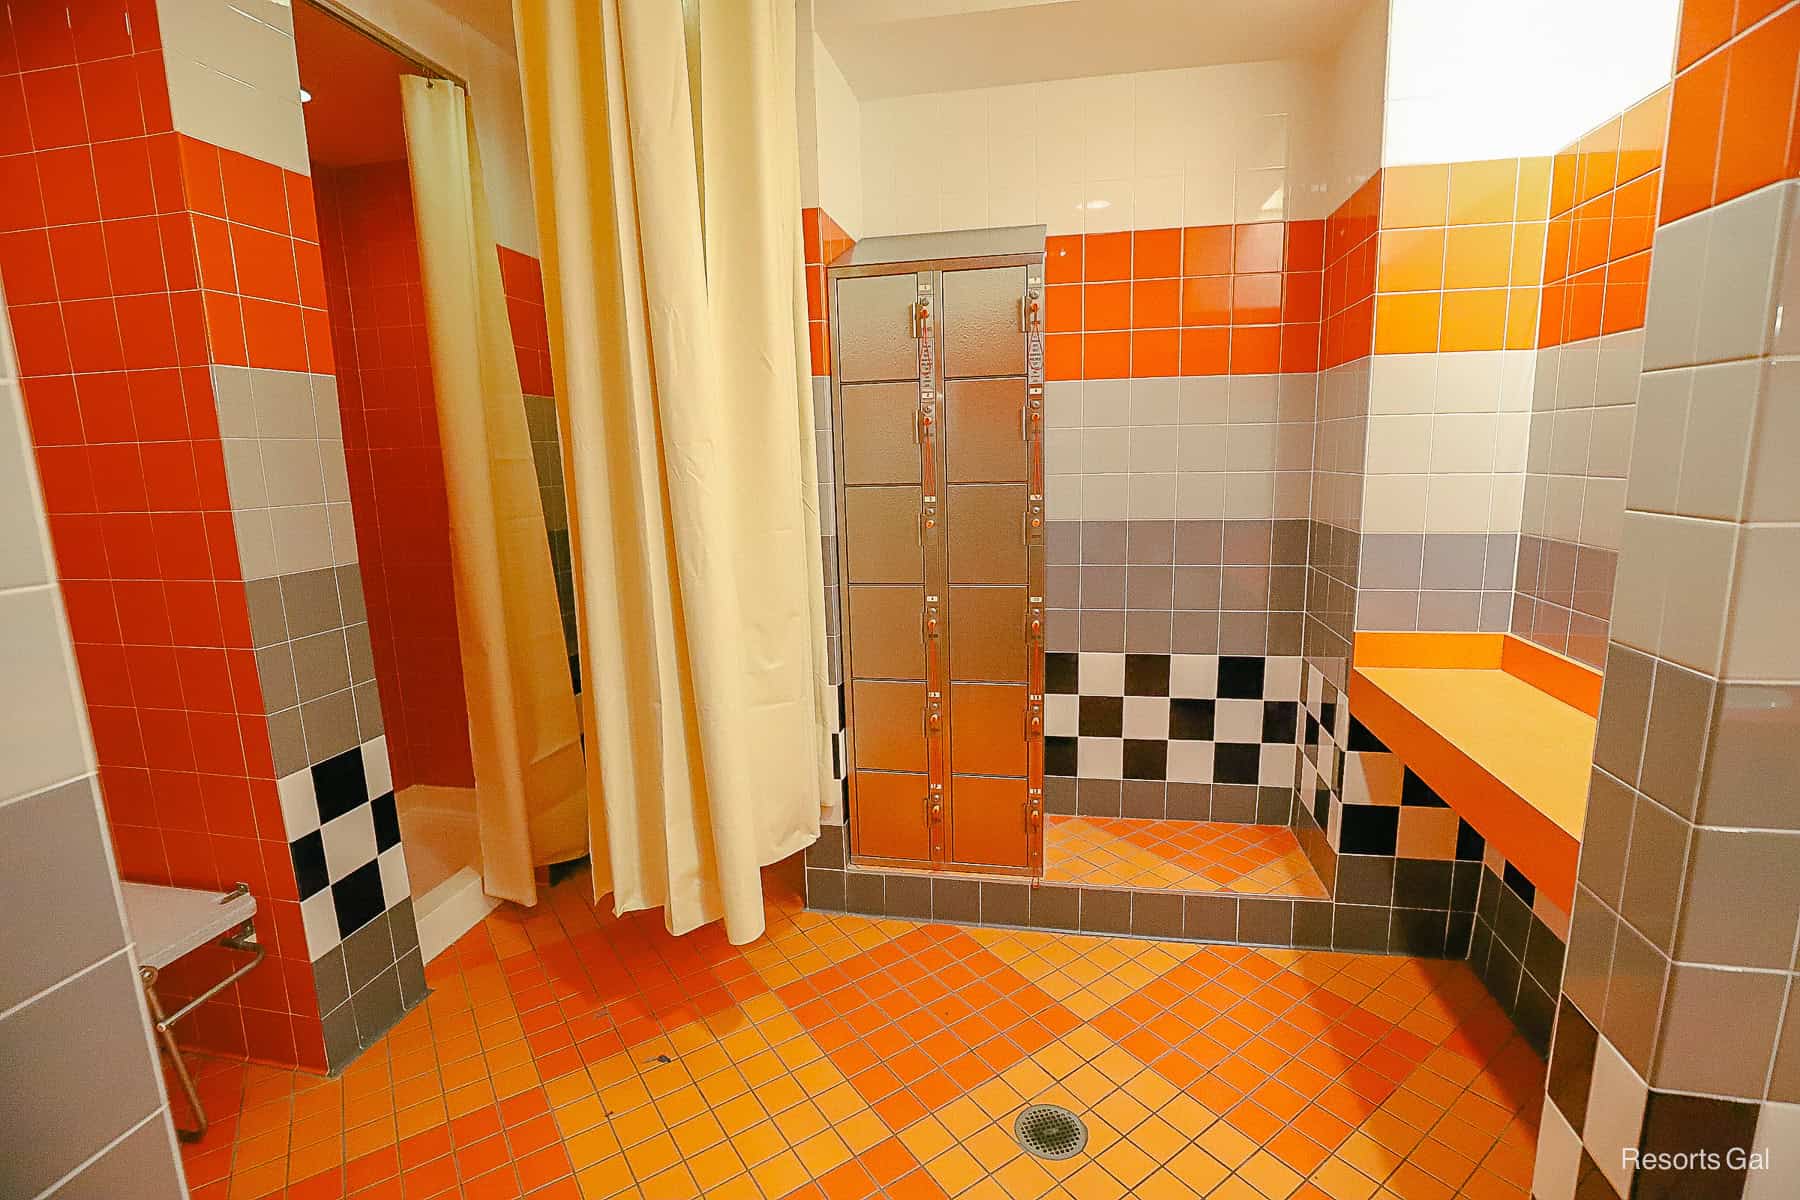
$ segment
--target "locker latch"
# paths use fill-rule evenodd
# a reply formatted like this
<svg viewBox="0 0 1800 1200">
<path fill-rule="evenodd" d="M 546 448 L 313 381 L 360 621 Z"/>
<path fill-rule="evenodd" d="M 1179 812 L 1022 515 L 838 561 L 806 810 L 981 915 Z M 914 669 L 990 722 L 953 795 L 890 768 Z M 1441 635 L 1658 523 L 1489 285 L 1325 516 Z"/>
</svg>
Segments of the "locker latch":
<svg viewBox="0 0 1800 1200">
<path fill-rule="evenodd" d="M 1036 286 L 1027 288 L 1021 301 L 1021 331 L 1027 333 L 1040 332 L 1042 328 L 1043 313 L 1042 308 L 1042 293 Z"/>
<path fill-rule="evenodd" d="M 929 300 L 922 298 L 915 302 L 912 308 L 912 335 L 915 340 L 923 340 L 929 336 L 931 313 Z"/>
</svg>

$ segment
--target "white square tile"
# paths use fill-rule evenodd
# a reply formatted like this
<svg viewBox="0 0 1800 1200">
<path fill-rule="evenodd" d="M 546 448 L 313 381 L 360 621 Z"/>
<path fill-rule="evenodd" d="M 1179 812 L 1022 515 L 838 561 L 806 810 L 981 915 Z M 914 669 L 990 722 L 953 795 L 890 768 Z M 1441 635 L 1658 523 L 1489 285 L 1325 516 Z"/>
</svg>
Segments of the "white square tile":
<svg viewBox="0 0 1800 1200">
<path fill-rule="evenodd" d="M 1102 652 L 1080 652 L 1078 658 L 1078 687 L 1080 695 L 1091 696 L 1123 696 L 1125 658 L 1122 653 Z"/>
<path fill-rule="evenodd" d="M 327 887 L 301 902 L 300 906 L 309 954 L 314 961 L 341 943 L 334 902 L 331 888 Z"/>
<path fill-rule="evenodd" d="M 1077 774 L 1083 778 L 1114 780 L 1122 778 L 1123 738 L 1082 737 L 1078 740 L 1077 753 Z"/>
<path fill-rule="evenodd" d="M 1349 803 L 1394 806 L 1400 805 L 1404 774 L 1404 767 L 1397 755 L 1381 752 L 1351 751 L 1346 754 L 1342 793 L 1344 800 Z"/>
<path fill-rule="evenodd" d="M 319 828 L 319 815 L 310 767 L 284 777 L 276 782 L 285 828 L 285 839 L 291 842 Z"/>
<path fill-rule="evenodd" d="M 380 796 L 394 791 L 388 747 L 384 735 L 362 744 L 360 748 L 368 796 L 372 800 Z"/>
<path fill-rule="evenodd" d="M 1128 696 L 1123 701 L 1123 736 L 1128 739 L 1149 740 L 1165 740 L 1169 735 L 1169 701 L 1167 697 Z"/>
<path fill-rule="evenodd" d="M 334 883 L 376 858 L 377 851 L 372 808 L 364 804 L 322 825 L 320 831 L 324 846 L 329 880 Z"/>
<path fill-rule="evenodd" d="M 1300 697 L 1300 677 L 1304 659 L 1299 656 L 1268 656 L 1265 661 L 1264 696 L 1265 700 L 1298 701 Z"/>
<path fill-rule="evenodd" d="M 1261 743 L 1263 701 L 1259 700 L 1241 699 L 1218 699 L 1215 704 L 1215 717 L 1214 728 L 1216 741 L 1238 743 Z"/>
<path fill-rule="evenodd" d="M 1178 654 L 1171 656 L 1170 697 L 1201 699 L 1215 698 L 1217 694 L 1219 660 L 1217 655 Z"/>
<path fill-rule="evenodd" d="M 1735 585 L 1732 592 L 1729 642 L 1725 658 L 1725 676 L 1734 680 L 1789 680 L 1800 678 L 1800 639 L 1795 633 L 1793 592 L 1800 575 L 1800 525 L 1746 526 L 1742 532 Z M 1671 595 L 1671 614 L 1664 622 L 1672 621 L 1675 601 Z"/>
<path fill-rule="evenodd" d="M 1298 749 L 1293 743 L 1263 743 L 1260 748 L 1259 757 L 1258 784 L 1268 787 L 1291 786 L 1294 775 L 1294 766 Z"/>
<path fill-rule="evenodd" d="M 1787 186 L 1766 187 L 1708 211 L 1710 227 L 1699 307 L 1696 361 L 1715 362 L 1754 356 L 1768 352 L 1773 326 L 1775 280 L 1779 250 L 1786 221 Z"/>
<path fill-rule="evenodd" d="M 1079 715 L 1079 696 L 1066 694 L 1046 694 L 1045 699 L 1045 736 L 1070 737 L 1077 735 Z"/>
<path fill-rule="evenodd" d="M 1539 1130 L 1531 1193 L 1535 1200 L 1573 1200 L 1580 1166 L 1581 1142 L 1553 1102 L 1546 1096 Z"/>
<path fill-rule="evenodd" d="M 1644 371 L 1694 364 L 1702 280 L 1705 269 L 1709 215 L 1701 212 L 1660 228 L 1654 237 L 1644 333 L 1643 367 Z"/>
<path fill-rule="evenodd" d="M 1794 1188 L 1793 1161 L 1800 1148 L 1800 1104 L 1765 1101 L 1761 1107 L 1752 1143 L 1752 1152 L 1760 1155 L 1760 1159 L 1747 1170 L 1742 1200 L 1791 1200 Z"/>
<path fill-rule="evenodd" d="M 1639 1146 L 1648 1089 L 1646 1084 L 1605 1038 L 1600 1037 L 1596 1050 L 1581 1143 L 1620 1196 L 1630 1196 L 1633 1169 L 1625 1160 L 1624 1150 Z"/>
<path fill-rule="evenodd" d="M 1213 773 L 1214 743 L 1205 741 L 1173 740 L 1169 743 L 1167 759 L 1167 775 L 1170 782 L 1197 783 L 1211 783 Z"/>
<path fill-rule="evenodd" d="M 403 846 L 396 845 L 380 853 L 378 859 L 378 871 L 382 886 L 383 900 L 386 907 L 391 908 L 401 900 L 410 896 L 410 886 Z"/>
</svg>

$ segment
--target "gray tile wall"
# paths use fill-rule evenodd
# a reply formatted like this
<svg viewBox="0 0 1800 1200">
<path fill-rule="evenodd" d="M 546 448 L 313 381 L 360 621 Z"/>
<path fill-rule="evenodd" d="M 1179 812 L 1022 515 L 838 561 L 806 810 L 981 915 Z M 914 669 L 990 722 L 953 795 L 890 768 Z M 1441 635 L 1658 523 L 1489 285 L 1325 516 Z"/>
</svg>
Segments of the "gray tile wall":
<svg viewBox="0 0 1800 1200">
<path fill-rule="evenodd" d="M 283 792 L 286 834 L 303 891 L 324 814 L 311 805 L 312 777 L 332 764 L 367 761 L 373 775 L 387 776 L 385 733 L 351 510 L 335 377 L 214 365 L 212 374 L 252 635 L 277 780 Z M 330 1068 L 338 1071 L 425 995 L 415 922 L 396 822 L 388 845 L 340 834 L 335 843 L 329 885 L 301 897 Z M 333 891 L 351 892 L 359 883 L 357 921 L 373 907 L 380 915 L 344 934 L 333 906 Z M 332 825 L 374 824 L 371 808 L 380 794 L 392 809 L 391 782 L 361 797 L 357 814 L 338 813 Z M 356 937 L 355 971 L 343 946 Z"/>
<path fill-rule="evenodd" d="M 25 1200 L 42 1197 L 130 1196 L 147 1200 L 181 1200 L 185 1185 L 140 990 L 99 797 L 83 701 L 54 576 L 6 318 L 0 314 L 0 660 L 8 664 L 0 690 L 0 1034 L 0 1057 L 9 1083 L 0 1095 L 5 1151 L 0 1153 L 0 1194 Z"/>
<path fill-rule="evenodd" d="M 1534 1192 L 1542 1200 L 1571 1200 L 1577 1164 L 1593 1161 L 1619 1196 L 1785 1196 L 1792 1193 L 1792 1165 L 1747 1174 L 1618 1167 L 1620 1146 L 1670 1147 L 1700 1130 L 1717 1149 L 1758 1143 L 1780 1155 L 1800 1125 L 1800 737 L 1800 640 L 1793 635 L 1793 582 L 1800 577 L 1800 496 L 1793 464 L 1800 460 L 1800 323 L 1782 318 L 1800 308 L 1800 181 L 1786 181 L 1660 227 L 1653 251 L 1641 377 L 1587 822 L 1573 907 Z"/>
<path fill-rule="evenodd" d="M 524 402 L 533 458 L 545 520 L 562 627 L 573 679 L 579 692 L 578 636 L 567 498 L 555 397 L 525 395 Z"/>
</svg>

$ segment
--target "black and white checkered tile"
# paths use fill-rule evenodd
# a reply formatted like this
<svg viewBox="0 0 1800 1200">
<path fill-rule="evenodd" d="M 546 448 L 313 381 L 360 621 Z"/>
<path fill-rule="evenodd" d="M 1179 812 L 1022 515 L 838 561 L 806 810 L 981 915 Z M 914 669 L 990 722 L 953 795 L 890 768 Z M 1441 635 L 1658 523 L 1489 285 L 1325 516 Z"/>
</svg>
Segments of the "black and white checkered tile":
<svg viewBox="0 0 1800 1200">
<path fill-rule="evenodd" d="M 297 882 L 310 956 L 317 961 L 359 929 L 409 897 L 410 887 L 405 863 L 385 736 L 381 736 L 277 781 Z"/>
<path fill-rule="evenodd" d="M 1046 654 L 1046 775 L 1102 780 L 1145 780 L 1209 784 L 1292 785 L 1296 749 L 1302 660 L 1297 656 L 1250 656 L 1083 652 Z"/>
<path fill-rule="evenodd" d="M 1430 787 L 1351 714 L 1340 692 L 1309 664 L 1304 709 L 1302 754 L 1298 766 L 1297 792 L 1334 850 L 1340 853 L 1390 855 L 1412 859 L 1473 861 L 1482 857 L 1484 842 Z"/>
<path fill-rule="evenodd" d="M 1490 844 L 1485 849 L 1476 924 L 1471 944 L 1470 964 L 1499 1004 L 1539 1053 L 1547 1051 L 1557 997 L 1560 992 L 1570 917 Z"/>
<path fill-rule="evenodd" d="M 1556 1015 L 1531 1192 L 1534 1200 L 1608 1200 L 1631 1197 L 1677 1200 L 1791 1200 L 1795 1193 L 1794 1147 L 1800 1140 L 1800 1104 L 1727 1098 L 1656 1090 L 1582 1010 L 1564 995 Z"/>
</svg>

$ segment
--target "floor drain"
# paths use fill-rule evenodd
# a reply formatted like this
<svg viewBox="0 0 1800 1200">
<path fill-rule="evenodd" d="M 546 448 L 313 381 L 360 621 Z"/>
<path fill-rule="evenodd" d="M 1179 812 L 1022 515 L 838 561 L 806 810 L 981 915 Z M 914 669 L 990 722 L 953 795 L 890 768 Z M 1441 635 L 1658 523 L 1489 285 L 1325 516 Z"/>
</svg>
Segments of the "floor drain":
<svg viewBox="0 0 1800 1200">
<path fill-rule="evenodd" d="M 1087 1130 L 1081 1119 L 1068 1109 L 1055 1105 L 1039 1104 L 1026 1107 L 1016 1119 L 1014 1131 L 1016 1139 L 1023 1148 L 1037 1157 L 1052 1160 L 1065 1160 L 1079 1153 L 1087 1143 Z"/>
</svg>

